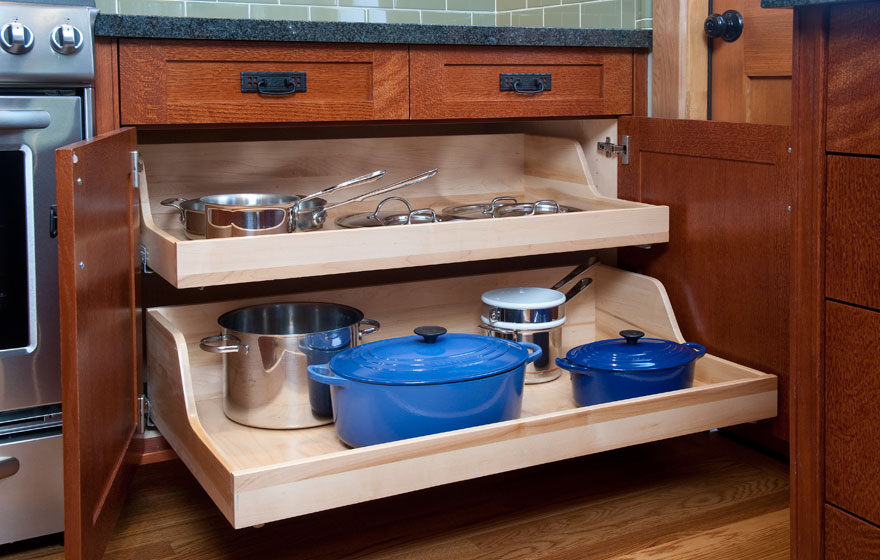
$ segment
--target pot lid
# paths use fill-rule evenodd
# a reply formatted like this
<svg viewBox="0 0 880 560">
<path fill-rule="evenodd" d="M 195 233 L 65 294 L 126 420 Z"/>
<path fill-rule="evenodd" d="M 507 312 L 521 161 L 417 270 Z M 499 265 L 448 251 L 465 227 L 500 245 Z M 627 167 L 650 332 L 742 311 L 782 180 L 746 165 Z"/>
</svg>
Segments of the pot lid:
<svg viewBox="0 0 880 560">
<path fill-rule="evenodd" d="M 546 309 L 555 307 L 565 303 L 565 296 L 561 291 L 537 287 L 514 287 L 491 290 L 483 293 L 481 298 L 483 303 L 496 307 L 510 309 Z"/>
<path fill-rule="evenodd" d="M 585 368 L 610 371 L 640 371 L 672 368 L 684 365 L 702 356 L 705 352 L 705 348 L 695 343 L 680 343 L 658 338 L 644 338 L 644 332 L 635 330 L 625 330 L 618 333 L 624 338 L 602 340 L 576 347 L 568 351 L 566 357 L 569 362 Z"/>
<path fill-rule="evenodd" d="M 528 350 L 516 342 L 475 334 L 448 333 L 444 327 L 424 326 L 415 329 L 416 336 L 401 337 L 372 342 L 347 349 L 333 357 L 329 365 L 333 372 L 341 377 L 367 383 L 389 385 L 419 385 L 440 384 L 472 380 L 496 375 L 507 372 L 524 364 L 528 357 Z"/>
</svg>

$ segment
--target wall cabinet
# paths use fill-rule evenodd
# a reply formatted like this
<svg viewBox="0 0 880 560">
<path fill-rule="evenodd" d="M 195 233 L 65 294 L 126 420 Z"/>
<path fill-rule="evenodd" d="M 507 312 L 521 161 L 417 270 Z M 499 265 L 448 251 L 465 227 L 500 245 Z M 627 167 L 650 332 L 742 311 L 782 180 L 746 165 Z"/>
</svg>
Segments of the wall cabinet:
<svg viewBox="0 0 880 560">
<path fill-rule="evenodd" d="M 135 287 L 142 260 L 173 285 L 182 288 L 315 276 L 316 288 L 294 297 L 348 302 L 369 312 L 382 309 L 383 336 L 407 335 L 415 317 L 476 333 L 480 292 L 512 283 L 548 285 L 566 270 L 558 267 L 335 290 L 317 289 L 321 276 L 637 245 L 653 251 L 669 239 L 669 213 L 664 201 L 619 200 L 599 195 L 586 170 L 581 145 L 574 141 L 521 134 L 323 140 L 138 143 L 137 132 L 128 127 L 58 151 L 60 266 L 65 305 L 62 318 L 69 555 L 94 558 L 112 527 L 130 472 L 129 445 L 136 427 L 139 377 L 119 374 L 136 368 L 141 308 Z M 566 379 L 531 388 L 519 420 L 354 450 L 342 447 L 329 426 L 294 435 L 240 427 L 222 416 L 220 360 L 197 349 L 200 337 L 216 333 L 219 312 L 254 300 L 146 309 L 146 376 L 157 426 L 234 526 L 240 527 L 578 455 L 775 416 L 778 398 L 776 377 L 712 355 L 701 360 L 693 389 L 579 409 L 572 404 Z M 434 207 L 507 195 L 552 199 L 584 209 L 579 213 L 349 230 L 329 224 L 325 230 L 251 238 L 186 240 L 175 211 L 158 204 L 164 197 L 239 191 L 255 179 L 266 190 L 306 193 L 369 170 L 386 166 L 403 177 L 436 165 L 442 172 L 406 194 L 416 203 Z M 382 116 L 379 102 L 345 114 L 306 105 L 297 114 L 295 93 L 285 108 L 265 108 L 260 97 L 211 98 L 210 84 L 199 86 L 206 101 L 167 85 L 193 72 L 175 64 L 187 60 L 245 72 L 240 59 L 318 60 L 311 46 L 277 50 L 228 44 L 190 52 L 186 43 L 120 41 L 121 121 L 141 126 L 249 122 L 335 121 L 407 118 Z M 594 284 L 573 307 L 566 342 L 571 347 L 633 326 L 665 338 L 684 341 L 664 286 L 650 277 L 598 266 Z M 496 98 L 468 118 L 576 116 L 632 111 L 633 102 L 588 102 L 568 87 L 580 80 L 609 98 L 632 96 L 632 52 L 594 53 L 574 48 L 569 66 L 559 56 L 524 58 L 529 66 L 559 65 L 558 101 L 532 94 L 510 114 L 492 113 Z M 661 152 L 675 151 L 691 164 L 711 165 L 714 160 L 702 152 L 716 135 L 711 122 L 685 126 L 676 121 L 621 117 L 621 125 L 640 132 L 631 137 L 631 166 L 641 169 Z M 134 57 L 170 62 L 153 76 L 162 87 L 125 89 L 135 76 Z M 484 75 L 483 65 L 526 70 L 503 62 L 509 52 L 475 49 L 476 76 Z M 374 73 L 386 62 L 373 48 L 336 50 L 343 70 L 357 51 Z M 731 280 L 750 290 L 749 279 L 714 276 L 709 258 L 703 279 L 723 291 Z M 453 99 L 439 116 L 414 118 L 462 118 Z M 783 148 L 775 145 L 772 165 L 778 165 Z M 376 201 L 349 208 L 360 212 Z M 613 80 L 597 87 L 591 79 Z M 147 164 L 140 170 L 134 152 Z M 625 96 L 608 87 L 618 83 Z"/>
</svg>

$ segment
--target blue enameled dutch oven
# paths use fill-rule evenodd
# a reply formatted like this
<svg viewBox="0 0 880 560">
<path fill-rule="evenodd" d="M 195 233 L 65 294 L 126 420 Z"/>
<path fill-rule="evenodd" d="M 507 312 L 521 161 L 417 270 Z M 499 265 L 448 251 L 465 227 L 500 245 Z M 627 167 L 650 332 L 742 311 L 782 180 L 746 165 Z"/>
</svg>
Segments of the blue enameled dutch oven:
<svg viewBox="0 0 880 560">
<path fill-rule="evenodd" d="M 472 334 L 447 333 L 444 327 L 415 328 L 416 335 L 377 341 L 346 349 L 333 357 L 328 364 L 308 366 L 309 378 L 331 385 L 333 415 L 338 437 L 349 446 L 360 447 L 518 418 L 521 411 L 525 366 L 540 357 L 541 351 L 537 345 Z"/>
<path fill-rule="evenodd" d="M 624 338 L 603 340 L 579 346 L 569 350 L 565 358 L 557 358 L 557 364 L 570 372 L 574 397 L 579 407 L 626 399 L 691 387 L 693 382 L 695 361 L 706 353 L 705 347 L 695 343 L 679 343 L 663 339 L 645 338 L 643 331 L 625 330 L 618 333 Z"/>
</svg>

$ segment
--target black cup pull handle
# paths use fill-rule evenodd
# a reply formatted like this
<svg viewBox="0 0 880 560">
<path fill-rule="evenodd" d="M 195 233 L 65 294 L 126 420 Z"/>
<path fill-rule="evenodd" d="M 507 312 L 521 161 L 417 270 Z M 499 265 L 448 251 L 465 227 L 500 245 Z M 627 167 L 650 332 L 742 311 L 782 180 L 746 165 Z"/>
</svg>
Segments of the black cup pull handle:
<svg viewBox="0 0 880 560">
<path fill-rule="evenodd" d="M 299 92 L 307 92 L 306 72 L 241 72 L 241 93 L 258 93 L 262 95 L 272 95 L 279 96 L 290 95 Z"/>
<path fill-rule="evenodd" d="M 516 93 L 537 94 L 544 91 L 544 85 L 542 81 L 536 79 L 535 83 L 538 87 L 534 89 L 524 89 L 520 87 L 520 81 L 518 80 L 513 83 L 513 88 Z"/>
</svg>

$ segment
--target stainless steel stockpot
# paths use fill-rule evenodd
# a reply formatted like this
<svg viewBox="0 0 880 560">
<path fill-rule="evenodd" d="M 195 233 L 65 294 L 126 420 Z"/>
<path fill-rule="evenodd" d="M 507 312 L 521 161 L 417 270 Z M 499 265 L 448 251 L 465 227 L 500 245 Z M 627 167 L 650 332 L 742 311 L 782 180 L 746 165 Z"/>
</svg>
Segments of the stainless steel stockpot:
<svg viewBox="0 0 880 560">
<path fill-rule="evenodd" d="M 221 315 L 218 319 L 222 334 L 202 339 L 200 346 L 205 351 L 223 354 L 224 381 L 223 385 L 224 411 L 227 417 L 236 422 L 253 427 L 279 429 L 304 428 L 332 422 L 329 387 L 309 380 L 307 366 L 325 364 L 337 353 L 360 343 L 362 336 L 379 330 L 379 322 L 364 318 L 363 312 L 351 307 L 334 303 L 287 302 L 258 305 L 237 309 Z"/>
</svg>

